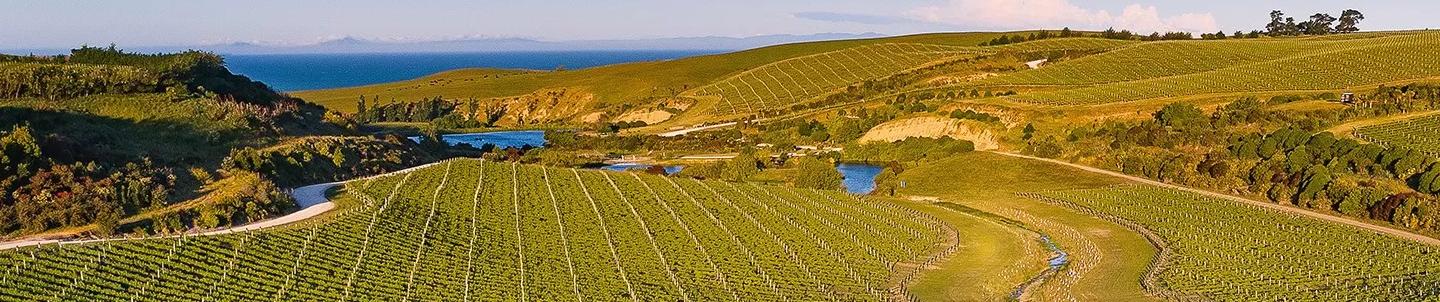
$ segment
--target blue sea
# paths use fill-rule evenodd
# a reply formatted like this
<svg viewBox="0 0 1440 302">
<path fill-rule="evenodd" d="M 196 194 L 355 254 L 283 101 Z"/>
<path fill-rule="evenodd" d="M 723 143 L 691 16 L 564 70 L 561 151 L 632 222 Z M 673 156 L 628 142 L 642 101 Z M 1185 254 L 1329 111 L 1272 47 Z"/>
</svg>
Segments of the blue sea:
<svg viewBox="0 0 1440 302">
<path fill-rule="evenodd" d="M 225 55 L 227 66 L 233 72 L 264 82 L 276 90 L 285 92 L 364 85 L 406 80 L 452 69 L 477 67 L 546 70 L 552 70 L 562 66 L 567 69 L 577 69 L 628 62 L 667 60 L 693 56 L 718 53 L 722 51 L 671 50 L 646 50 L 642 51 L 589 51 L 434 53 L 343 54 L 278 54 L 256 55 Z"/>
</svg>

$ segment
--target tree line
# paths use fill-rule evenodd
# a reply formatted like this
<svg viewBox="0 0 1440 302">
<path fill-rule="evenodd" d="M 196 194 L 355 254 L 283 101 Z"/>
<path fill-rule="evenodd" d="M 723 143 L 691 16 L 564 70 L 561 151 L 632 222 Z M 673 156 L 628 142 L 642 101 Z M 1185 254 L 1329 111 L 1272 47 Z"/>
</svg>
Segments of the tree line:
<svg viewBox="0 0 1440 302">
<path fill-rule="evenodd" d="M 500 104 L 483 104 L 478 100 L 472 98 L 464 102 L 447 100 L 439 96 L 423 99 L 419 101 L 402 101 L 392 100 L 388 103 L 382 103 L 378 94 L 368 101 L 362 94 L 357 101 L 357 111 L 352 117 L 360 123 L 397 122 L 416 122 L 431 123 L 436 127 L 444 129 L 492 127 L 508 112 L 507 106 Z"/>
<path fill-rule="evenodd" d="M 1266 34 L 1273 37 L 1284 36 L 1315 35 L 1324 35 L 1336 33 L 1351 33 L 1359 31 L 1358 25 L 1366 17 L 1360 12 L 1353 9 L 1342 10 L 1340 17 L 1336 18 L 1328 14 L 1318 12 L 1312 15 L 1306 20 L 1297 23 L 1294 17 L 1287 17 L 1282 10 L 1274 10 L 1269 13 L 1270 21 L 1265 27 Z"/>
<path fill-rule="evenodd" d="M 1359 24 L 1366 18 L 1359 10 L 1346 9 L 1337 17 L 1324 13 L 1318 12 L 1299 22 L 1293 17 L 1287 17 L 1282 10 L 1274 10 L 1270 12 L 1270 22 L 1261 30 L 1252 30 L 1248 32 L 1236 31 L 1228 35 L 1223 31 L 1199 34 L 1199 38 L 1207 40 L 1258 38 L 1262 36 L 1278 37 L 1282 36 L 1323 35 L 1339 33 L 1352 33 L 1360 31 Z M 981 43 L 980 46 L 993 46 L 1010 44 L 1054 38 L 1069 38 L 1086 37 L 1123 40 L 1157 41 L 1168 40 L 1193 40 L 1197 36 L 1189 32 L 1154 32 L 1148 35 L 1133 32 L 1127 29 L 1117 30 L 1112 27 L 1098 33 L 1089 33 L 1074 31 L 1066 27 L 1056 33 L 1042 30 L 1028 34 L 1003 35 Z"/>
</svg>

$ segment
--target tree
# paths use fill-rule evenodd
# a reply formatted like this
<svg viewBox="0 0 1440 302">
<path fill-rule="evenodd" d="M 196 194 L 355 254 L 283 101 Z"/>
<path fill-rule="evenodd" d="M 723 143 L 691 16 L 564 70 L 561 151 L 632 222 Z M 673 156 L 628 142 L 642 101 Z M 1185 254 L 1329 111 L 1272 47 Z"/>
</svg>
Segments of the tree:
<svg viewBox="0 0 1440 302">
<path fill-rule="evenodd" d="M 1299 35 L 1301 32 L 1300 27 L 1296 23 L 1294 17 L 1286 17 L 1285 20 L 1282 31 L 1282 35 L 1288 36 L 1292 36 Z"/>
<path fill-rule="evenodd" d="M 1268 35 L 1273 37 L 1277 36 L 1288 35 L 1286 32 L 1286 27 L 1284 13 L 1279 10 L 1273 10 L 1270 14 L 1271 21 L 1265 26 Z"/>
<path fill-rule="evenodd" d="M 1333 25 L 1336 20 L 1336 18 L 1324 13 L 1317 13 L 1312 15 L 1308 21 L 1304 22 L 1305 26 L 1302 26 L 1304 33 L 1308 35 L 1324 35 L 1333 32 Z"/>
<path fill-rule="evenodd" d="M 1036 130 L 1033 125 L 1033 123 L 1027 123 L 1027 124 L 1023 130 L 1022 129 L 1023 135 L 1022 139 L 1026 140 L 1030 140 L 1033 136 L 1036 131 Z"/>
<path fill-rule="evenodd" d="M 843 177 L 832 164 L 826 161 L 818 159 L 806 157 L 800 159 L 797 163 L 797 169 L 792 179 L 792 185 L 801 188 L 807 188 L 831 190 L 837 190 L 842 188 Z"/>
<path fill-rule="evenodd" d="M 365 118 L 367 110 L 365 97 L 362 94 L 358 99 L 356 116 L 358 121 L 362 123 L 368 122 Z"/>
<path fill-rule="evenodd" d="M 1304 171 L 1306 175 L 1301 186 L 1301 190 L 1298 196 L 1300 200 L 1309 200 L 1317 197 L 1332 180 L 1330 173 L 1323 165 L 1314 165 Z"/>
<path fill-rule="evenodd" d="M 875 178 L 875 187 L 871 194 L 887 196 L 894 196 L 900 187 L 900 179 L 893 167 L 885 167 Z"/>
<path fill-rule="evenodd" d="M 1335 32 L 1344 33 L 1351 33 L 1359 31 L 1358 24 L 1364 19 L 1364 15 L 1359 11 L 1352 9 L 1347 9 L 1342 12 L 1341 16 L 1338 20 L 1339 22 L 1335 27 Z"/>
<path fill-rule="evenodd" d="M 1197 107 L 1192 104 L 1184 103 L 1173 103 L 1165 106 L 1154 114 L 1154 119 L 1162 125 L 1175 128 L 1183 131 L 1192 127 L 1201 126 L 1207 121 L 1206 115 Z"/>
<path fill-rule="evenodd" d="M 95 232 L 97 236 L 109 236 L 114 234 L 123 215 L 119 206 L 109 203 L 104 203 L 103 207 L 97 210 L 95 218 Z"/>
<path fill-rule="evenodd" d="M 757 163 L 758 161 L 755 156 L 753 150 L 743 150 L 727 163 L 721 177 L 726 180 L 733 181 L 742 181 L 746 180 L 751 176 L 759 172 Z"/>
</svg>

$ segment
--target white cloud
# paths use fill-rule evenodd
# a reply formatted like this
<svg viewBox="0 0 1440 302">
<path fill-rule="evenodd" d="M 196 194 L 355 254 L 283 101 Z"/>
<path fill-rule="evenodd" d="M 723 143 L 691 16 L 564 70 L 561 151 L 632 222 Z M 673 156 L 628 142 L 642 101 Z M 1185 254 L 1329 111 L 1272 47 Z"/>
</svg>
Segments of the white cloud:
<svg viewBox="0 0 1440 302">
<path fill-rule="evenodd" d="M 1172 31 L 1213 32 L 1219 30 L 1211 13 L 1186 13 L 1161 17 L 1156 6 L 1136 4 L 1127 5 L 1117 16 L 1105 10 L 1085 8 L 1073 4 L 1066 0 L 951 0 L 944 4 L 920 7 L 910 11 L 911 16 L 925 21 L 980 28 L 1009 30 L 1068 27 L 1079 29 L 1099 30 L 1111 27 L 1139 32 L 1161 32 Z"/>
</svg>

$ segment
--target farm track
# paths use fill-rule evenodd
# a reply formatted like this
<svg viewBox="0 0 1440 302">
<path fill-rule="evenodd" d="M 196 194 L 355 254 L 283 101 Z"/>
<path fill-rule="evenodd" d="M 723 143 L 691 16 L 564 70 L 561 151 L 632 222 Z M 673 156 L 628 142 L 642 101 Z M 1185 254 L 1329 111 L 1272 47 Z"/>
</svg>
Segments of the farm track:
<svg viewBox="0 0 1440 302">
<path fill-rule="evenodd" d="M 1144 178 L 1098 168 L 1071 163 L 1059 160 L 1042 158 L 1006 152 L 992 152 L 1002 155 L 1046 162 L 1063 165 L 1087 171 L 1125 179 L 1136 182 L 1205 195 L 1209 196 L 1243 203 L 1261 207 L 1310 217 L 1336 223 L 1352 226 L 1382 234 L 1414 241 L 1434 246 L 1440 246 L 1440 239 L 1393 228 L 1307 210 L 1253 200 L 1246 198 L 1160 182 Z"/>
<path fill-rule="evenodd" d="M 278 217 L 244 225 L 185 234 L 144 237 L 133 237 L 94 239 L 68 240 L 60 239 L 29 239 L 0 243 L 0 251 L 24 247 L 48 244 L 76 244 L 143 239 L 222 235 L 255 231 L 286 225 L 311 218 L 328 212 L 334 209 L 335 205 L 325 197 L 325 193 L 332 188 L 343 184 L 349 181 L 339 181 L 303 186 L 291 190 L 291 194 L 301 210 Z M 359 178 L 365 180 L 406 173 L 431 166 L 439 162 L 435 162 L 377 175 Z"/>
</svg>

